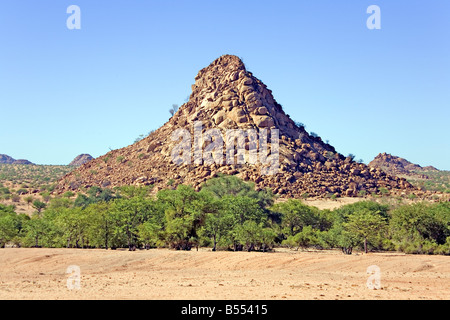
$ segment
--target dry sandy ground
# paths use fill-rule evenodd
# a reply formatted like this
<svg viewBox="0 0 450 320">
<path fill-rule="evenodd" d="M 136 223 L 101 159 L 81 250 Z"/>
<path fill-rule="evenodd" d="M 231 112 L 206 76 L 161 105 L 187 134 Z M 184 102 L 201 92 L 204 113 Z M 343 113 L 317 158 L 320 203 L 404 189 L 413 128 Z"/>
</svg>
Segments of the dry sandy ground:
<svg viewBox="0 0 450 320">
<path fill-rule="evenodd" d="M 450 299 L 450 257 L 442 256 L 408 255 L 392 253 L 355 254 L 348 256 L 337 251 L 299 252 L 285 250 L 271 253 L 225 252 L 212 252 L 208 249 L 188 252 L 173 251 L 164 249 L 145 250 L 132 252 L 106 250 L 0 248 L 0 299 L 148 299 L 177 300 L 218 299 L 222 300 L 343 299 L 446 299 Z M 70 265 L 78 265 L 81 271 L 80 290 L 68 290 L 66 269 Z M 381 290 L 370 290 L 367 286 L 367 268 L 374 264 L 380 268 Z"/>
</svg>

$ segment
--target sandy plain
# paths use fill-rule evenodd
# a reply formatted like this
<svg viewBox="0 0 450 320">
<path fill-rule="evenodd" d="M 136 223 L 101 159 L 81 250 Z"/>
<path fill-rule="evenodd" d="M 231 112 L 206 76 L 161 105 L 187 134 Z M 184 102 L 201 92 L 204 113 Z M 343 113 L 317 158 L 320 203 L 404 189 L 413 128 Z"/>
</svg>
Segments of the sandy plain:
<svg viewBox="0 0 450 320">
<path fill-rule="evenodd" d="M 252 252 L 213 252 L 207 248 L 186 252 L 163 249 L 140 250 L 133 252 L 122 250 L 21 248 L 0 248 L 0 300 L 38 299 L 43 300 L 61 299 L 66 300 L 125 300 L 129 299 L 192 300 L 285 300 L 312 300 L 316 299 L 337 300 L 446 300 L 450 298 L 450 256 L 409 255 L 398 253 L 377 253 L 344 255 L 339 251 L 313 251 L 307 252 L 278 249 L 270 253 Z M 367 267 L 377 265 L 380 271 L 380 288 L 376 290 L 367 288 L 368 278 L 376 276 L 367 273 Z M 65 273 L 71 264 L 80 267 L 80 275 Z M 69 277 L 78 277 L 80 288 L 76 290 L 76 282 L 68 282 Z"/>
</svg>

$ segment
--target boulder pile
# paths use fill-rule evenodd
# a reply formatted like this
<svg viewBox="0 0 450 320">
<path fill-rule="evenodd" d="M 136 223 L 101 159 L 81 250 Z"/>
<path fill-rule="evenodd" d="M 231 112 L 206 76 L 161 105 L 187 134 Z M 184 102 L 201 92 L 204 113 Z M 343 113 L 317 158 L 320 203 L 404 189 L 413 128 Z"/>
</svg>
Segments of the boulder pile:
<svg viewBox="0 0 450 320">
<path fill-rule="evenodd" d="M 189 100 L 161 127 L 142 140 L 122 149 L 114 150 L 83 165 L 60 180 L 57 187 L 58 193 L 92 186 L 109 187 L 125 185 L 153 185 L 155 192 L 163 188 L 174 188 L 180 184 L 187 184 L 199 189 L 206 180 L 221 174 L 236 175 L 247 181 L 253 181 L 258 189 L 269 188 L 276 194 L 286 197 L 298 198 L 304 196 L 356 196 L 360 194 L 380 193 L 381 188 L 395 194 L 414 190 L 413 186 L 404 179 L 388 174 L 381 169 L 367 166 L 341 154 L 319 137 L 308 134 L 302 126 L 298 126 L 283 110 L 265 84 L 248 71 L 241 59 L 232 55 L 223 55 L 197 74 Z M 195 158 L 195 124 L 201 124 L 201 131 L 204 135 L 208 130 L 215 129 L 223 135 L 225 144 L 227 130 L 255 130 L 261 139 L 261 132 L 266 128 L 268 142 L 273 137 L 272 130 L 277 128 L 279 162 L 275 174 L 263 174 L 264 163 L 252 163 L 246 160 L 242 163 L 236 162 L 227 164 L 225 146 L 223 150 L 223 163 L 209 163 Z M 176 146 L 180 146 L 180 139 L 173 139 L 173 133 L 180 129 L 190 133 L 190 139 L 183 140 L 186 148 L 193 147 L 189 160 L 179 164 L 173 162 L 173 151 Z M 211 142 L 206 139 L 196 143 L 198 148 L 205 150 Z M 250 150 L 252 141 L 246 136 L 244 145 L 246 150 Z M 269 154 L 276 154 L 276 150 L 270 145 Z"/>
</svg>

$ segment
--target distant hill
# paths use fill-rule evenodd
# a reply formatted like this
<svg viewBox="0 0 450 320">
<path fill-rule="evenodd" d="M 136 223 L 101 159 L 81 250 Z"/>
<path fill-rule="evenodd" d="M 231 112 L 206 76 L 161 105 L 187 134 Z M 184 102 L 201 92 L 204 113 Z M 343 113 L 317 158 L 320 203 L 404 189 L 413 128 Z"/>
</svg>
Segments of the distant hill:
<svg viewBox="0 0 450 320">
<path fill-rule="evenodd" d="M 412 163 L 404 158 L 385 153 L 380 153 L 367 165 L 370 167 L 383 170 L 386 173 L 407 179 L 413 185 L 424 190 L 445 192 L 450 193 L 450 171 L 442 171 L 432 166 L 423 167 L 417 164 Z"/>
<path fill-rule="evenodd" d="M 71 166 L 77 166 L 77 167 L 82 165 L 94 159 L 91 155 L 87 154 L 80 154 L 68 165 Z"/>
<path fill-rule="evenodd" d="M 430 172 L 428 171 L 438 172 L 439 170 L 432 166 L 422 167 L 420 165 L 412 163 L 405 159 L 400 157 L 385 153 L 379 153 L 368 165 L 374 168 L 379 168 L 387 173 L 395 175 L 400 175 L 404 174 L 409 175 L 420 175 L 421 172 Z"/>
<path fill-rule="evenodd" d="M 24 159 L 19 159 L 17 160 L 9 156 L 4 154 L 0 154 L 0 164 L 23 164 L 30 165 L 34 163 Z"/>
<path fill-rule="evenodd" d="M 16 160 L 14 159 L 13 158 L 9 156 L 4 154 L 0 154 L 0 163 L 3 164 L 11 164 Z"/>
</svg>

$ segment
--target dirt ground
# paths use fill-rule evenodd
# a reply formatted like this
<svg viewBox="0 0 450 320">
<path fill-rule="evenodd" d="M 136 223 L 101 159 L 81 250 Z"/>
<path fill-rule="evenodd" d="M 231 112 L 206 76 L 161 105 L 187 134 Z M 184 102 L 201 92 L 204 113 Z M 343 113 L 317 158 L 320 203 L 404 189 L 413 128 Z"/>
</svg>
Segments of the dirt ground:
<svg viewBox="0 0 450 320">
<path fill-rule="evenodd" d="M 409 299 L 446 300 L 450 298 L 450 257 L 444 256 L 409 255 L 394 253 L 377 253 L 345 255 L 337 251 L 300 252 L 279 249 L 271 253 L 243 252 L 212 252 L 208 249 L 186 252 L 158 249 L 131 252 L 116 250 L 6 248 L 0 250 L 0 299 L 62 299 L 67 300 L 90 299 L 115 300 L 134 299 L 191 300 L 274 300 L 292 299 L 296 300 L 315 299 L 338 300 L 391 299 L 402 300 Z M 366 272 L 368 267 L 374 265 L 380 268 L 380 290 L 368 289 L 367 281 L 371 275 Z M 69 275 L 66 271 L 71 264 L 80 267 L 79 289 L 67 286 Z"/>
</svg>

